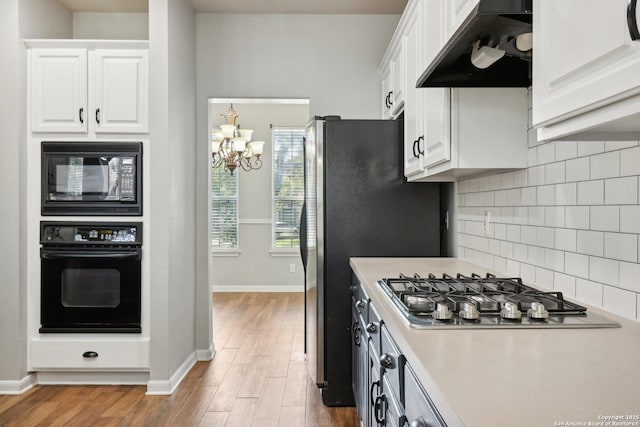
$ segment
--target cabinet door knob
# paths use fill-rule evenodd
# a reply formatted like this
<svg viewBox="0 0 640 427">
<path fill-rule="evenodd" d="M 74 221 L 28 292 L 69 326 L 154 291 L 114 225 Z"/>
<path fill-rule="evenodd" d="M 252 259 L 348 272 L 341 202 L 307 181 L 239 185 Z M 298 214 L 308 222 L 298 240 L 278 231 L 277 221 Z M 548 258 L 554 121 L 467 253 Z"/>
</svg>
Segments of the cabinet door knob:
<svg viewBox="0 0 640 427">
<path fill-rule="evenodd" d="M 364 308 L 365 304 L 366 303 L 362 300 L 358 300 L 355 304 L 355 306 L 359 309 L 360 309 Z"/>
<path fill-rule="evenodd" d="M 375 323 L 371 322 L 367 324 L 366 328 L 367 332 L 371 333 L 375 333 L 377 331 L 377 327 Z"/>
<path fill-rule="evenodd" d="M 387 353 L 383 353 L 380 357 L 379 361 L 381 366 L 387 369 L 394 369 L 395 367 L 395 361 L 393 357 Z"/>
<path fill-rule="evenodd" d="M 82 106 L 79 110 L 79 119 L 80 123 L 84 123 L 83 112 L 84 112 L 84 108 Z"/>
<path fill-rule="evenodd" d="M 409 427 L 429 427 L 422 417 L 412 421 L 409 425 Z"/>
<path fill-rule="evenodd" d="M 100 124 L 100 108 L 97 108 L 95 114 L 95 116 L 97 124 Z"/>
<path fill-rule="evenodd" d="M 637 0 L 628 0 L 627 11 L 627 23 L 631 38 L 634 41 L 640 40 L 640 32 L 638 28 L 637 17 L 636 19 Z"/>
<path fill-rule="evenodd" d="M 99 356 L 97 352 L 93 351 L 87 351 L 83 353 L 82 357 L 85 358 L 96 358 Z"/>
</svg>

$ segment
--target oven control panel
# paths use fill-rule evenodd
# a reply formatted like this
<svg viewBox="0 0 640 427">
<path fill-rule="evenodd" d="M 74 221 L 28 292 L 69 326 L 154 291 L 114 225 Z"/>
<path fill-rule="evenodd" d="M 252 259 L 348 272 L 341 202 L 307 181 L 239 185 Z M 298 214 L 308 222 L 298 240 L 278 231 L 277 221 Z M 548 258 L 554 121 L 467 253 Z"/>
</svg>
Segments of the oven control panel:
<svg viewBox="0 0 640 427">
<path fill-rule="evenodd" d="M 41 225 L 41 244 L 69 243 L 141 243 L 141 223 L 84 223 L 80 224 L 57 222 L 43 222 Z"/>
</svg>

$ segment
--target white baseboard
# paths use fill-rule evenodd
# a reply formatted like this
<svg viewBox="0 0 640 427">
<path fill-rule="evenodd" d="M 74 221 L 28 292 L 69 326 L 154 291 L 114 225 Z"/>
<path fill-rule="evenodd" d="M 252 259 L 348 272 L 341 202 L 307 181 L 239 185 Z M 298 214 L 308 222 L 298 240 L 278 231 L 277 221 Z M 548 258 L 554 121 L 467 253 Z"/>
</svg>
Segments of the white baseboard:
<svg viewBox="0 0 640 427">
<path fill-rule="evenodd" d="M 197 360 L 195 351 L 189 355 L 168 381 L 148 381 L 146 395 L 172 395 L 175 390 L 185 377 L 189 371 L 195 364 Z"/>
<path fill-rule="evenodd" d="M 16 381 L 0 381 L 0 395 L 17 395 L 21 394 L 25 392 L 37 384 L 36 377 L 34 374 L 29 374 L 20 380 Z"/>
<path fill-rule="evenodd" d="M 214 343 L 212 343 L 208 349 L 204 349 L 196 350 L 196 357 L 197 361 L 211 361 L 213 358 L 215 354 L 215 350 Z"/>
<path fill-rule="evenodd" d="M 39 371 L 37 374 L 37 383 L 45 385 L 143 385 L 148 382 L 149 376 L 149 372 L 97 372 L 93 371 L 89 372 L 75 371 Z"/>
<path fill-rule="evenodd" d="M 303 286 L 283 286 L 261 285 L 213 285 L 211 288 L 212 292 L 298 292 L 300 293 L 305 292 Z"/>
</svg>

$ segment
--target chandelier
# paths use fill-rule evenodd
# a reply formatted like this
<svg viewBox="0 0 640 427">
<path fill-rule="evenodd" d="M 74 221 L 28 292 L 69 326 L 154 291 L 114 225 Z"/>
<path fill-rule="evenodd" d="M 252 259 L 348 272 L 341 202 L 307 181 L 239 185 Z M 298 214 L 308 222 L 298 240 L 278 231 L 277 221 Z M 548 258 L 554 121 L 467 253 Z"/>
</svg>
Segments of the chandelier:
<svg viewBox="0 0 640 427">
<path fill-rule="evenodd" d="M 213 129 L 211 133 L 212 141 L 212 151 L 213 167 L 220 167 L 222 166 L 232 174 L 236 168 L 241 167 L 243 170 L 248 171 L 261 168 L 262 164 L 260 157 L 263 153 L 264 141 L 256 141 L 250 142 L 253 133 L 253 129 L 241 129 L 237 123 L 238 114 L 231 103 L 229 110 L 222 115 L 225 119 L 226 124 L 220 125 L 219 129 Z"/>
</svg>

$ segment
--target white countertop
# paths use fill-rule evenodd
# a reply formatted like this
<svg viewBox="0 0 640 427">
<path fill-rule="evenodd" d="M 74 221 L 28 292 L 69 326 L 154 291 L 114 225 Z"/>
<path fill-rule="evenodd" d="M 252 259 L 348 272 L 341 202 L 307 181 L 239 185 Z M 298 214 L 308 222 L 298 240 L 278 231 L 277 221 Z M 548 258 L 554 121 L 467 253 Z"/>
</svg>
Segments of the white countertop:
<svg viewBox="0 0 640 427">
<path fill-rule="evenodd" d="M 407 360 L 449 426 L 524 426 L 595 425 L 607 425 L 607 416 L 632 416 L 612 422 L 627 422 L 640 427 L 640 323 L 587 306 L 589 311 L 597 312 L 620 323 L 622 328 L 582 329 L 487 329 L 430 330 L 410 328 L 376 282 L 383 278 L 416 273 L 425 276 L 430 272 L 439 275 L 443 273 L 485 274 L 488 270 L 454 258 L 351 258 L 350 264 Z"/>
</svg>

